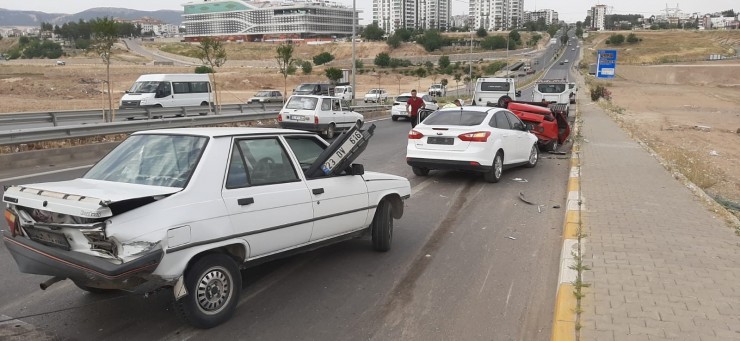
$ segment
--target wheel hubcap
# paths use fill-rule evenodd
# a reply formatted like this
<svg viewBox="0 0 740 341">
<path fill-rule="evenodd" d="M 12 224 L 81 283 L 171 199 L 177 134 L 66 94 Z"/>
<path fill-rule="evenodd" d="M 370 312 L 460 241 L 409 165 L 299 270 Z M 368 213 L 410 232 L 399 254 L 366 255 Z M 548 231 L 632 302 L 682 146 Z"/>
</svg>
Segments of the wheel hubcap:
<svg viewBox="0 0 740 341">
<path fill-rule="evenodd" d="M 231 297 L 232 291 L 231 285 L 232 281 L 231 277 L 225 269 L 219 267 L 210 269 L 206 272 L 198 283 L 196 290 L 196 295 L 199 308 L 204 312 L 208 314 L 214 314 L 219 312 L 224 307 Z"/>
<path fill-rule="evenodd" d="M 500 178 L 500 177 L 502 173 L 502 162 L 500 157 L 497 157 L 495 160 L 495 174 L 496 178 Z"/>
<path fill-rule="evenodd" d="M 533 146 L 531 152 L 530 157 L 530 161 L 529 159 L 530 164 L 534 164 L 536 163 L 538 158 L 538 154 L 536 148 L 536 146 Z"/>
</svg>

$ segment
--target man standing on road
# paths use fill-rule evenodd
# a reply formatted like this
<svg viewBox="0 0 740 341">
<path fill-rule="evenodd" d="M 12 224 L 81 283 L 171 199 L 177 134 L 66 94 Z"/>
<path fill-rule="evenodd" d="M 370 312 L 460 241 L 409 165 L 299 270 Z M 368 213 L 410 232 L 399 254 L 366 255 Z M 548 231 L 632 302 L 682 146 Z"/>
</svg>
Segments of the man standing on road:
<svg viewBox="0 0 740 341">
<path fill-rule="evenodd" d="M 418 122 L 418 115 L 419 109 L 423 108 L 425 104 L 422 98 L 417 97 L 417 92 L 414 88 L 411 92 L 411 97 L 407 100 L 406 110 L 409 115 L 410 120 L 412 128 L 416 126 Z"/>
</svg>

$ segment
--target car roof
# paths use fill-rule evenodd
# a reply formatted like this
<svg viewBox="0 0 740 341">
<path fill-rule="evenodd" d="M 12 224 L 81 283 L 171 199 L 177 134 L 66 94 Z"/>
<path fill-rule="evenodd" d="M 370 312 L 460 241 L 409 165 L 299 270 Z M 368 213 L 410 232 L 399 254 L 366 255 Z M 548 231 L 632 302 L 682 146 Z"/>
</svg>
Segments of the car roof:
<svg viewBox="0 0 740 341">
<path fill-rule="evenodd" d="M 337 97 L 322 95 L 291 95 L 291 97 L 309 97 L 321 99 L 328 98 L 332 99 L 336 99 Z"/>
<path fill-rule="evenodd" d="M 269 128 L 235 127 L 195 127 L 193 128 L 178 128 L 160 129 L 141 131 L 133 133 L 132 135 L 161 134 L 164 135 L 185 135 L 209 137 L 241 136 L 248 135 L 281 134 L 294 134 L 299 133 L 315 135 L 314 133 L 298 130 L 289 129 Z"/>
</svg>

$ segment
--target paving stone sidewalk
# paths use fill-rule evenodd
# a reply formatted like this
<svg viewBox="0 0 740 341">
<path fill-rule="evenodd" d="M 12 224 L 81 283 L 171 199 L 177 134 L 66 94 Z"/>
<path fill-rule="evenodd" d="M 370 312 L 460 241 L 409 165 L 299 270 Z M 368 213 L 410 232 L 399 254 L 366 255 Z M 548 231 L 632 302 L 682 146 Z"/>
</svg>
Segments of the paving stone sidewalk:
<svg viewBox="0 0 740 341">
<path fill-rule="evenodd" d="M 581 187 L 584 209 L 582 214 L 586 235 L 584 261 L 592 269 L 584 272 L 584 281 L 591 284 L 583 301 L 581 340 L 740 340 L 740 237 L 718 216 L 714 214 L 686 186 L 676 179 L 647 151 L 634 141 L 600 108 L 582 96 L 580 106 L 582 120 Z"/>
</svg>

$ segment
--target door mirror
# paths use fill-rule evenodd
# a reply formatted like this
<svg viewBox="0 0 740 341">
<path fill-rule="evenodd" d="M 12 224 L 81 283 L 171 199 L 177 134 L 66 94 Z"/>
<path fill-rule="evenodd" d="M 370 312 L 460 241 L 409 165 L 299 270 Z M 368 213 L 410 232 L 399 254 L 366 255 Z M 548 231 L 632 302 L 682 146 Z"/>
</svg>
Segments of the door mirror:
<svg viewBox="0 0 740 341">
<path fill-rule="evenodd" d="M 521 90 L 517 90 L 519 91 L 516 91 L 515 95 L 516 97 L 520 97 L 521 95 Z"/>
<path fill-rule="evenodd" d="M 350 175 L 364 175 L 364 166 L 361 164 L 352 164 L 347 171 L 349 174 Z"/>
</svg>

